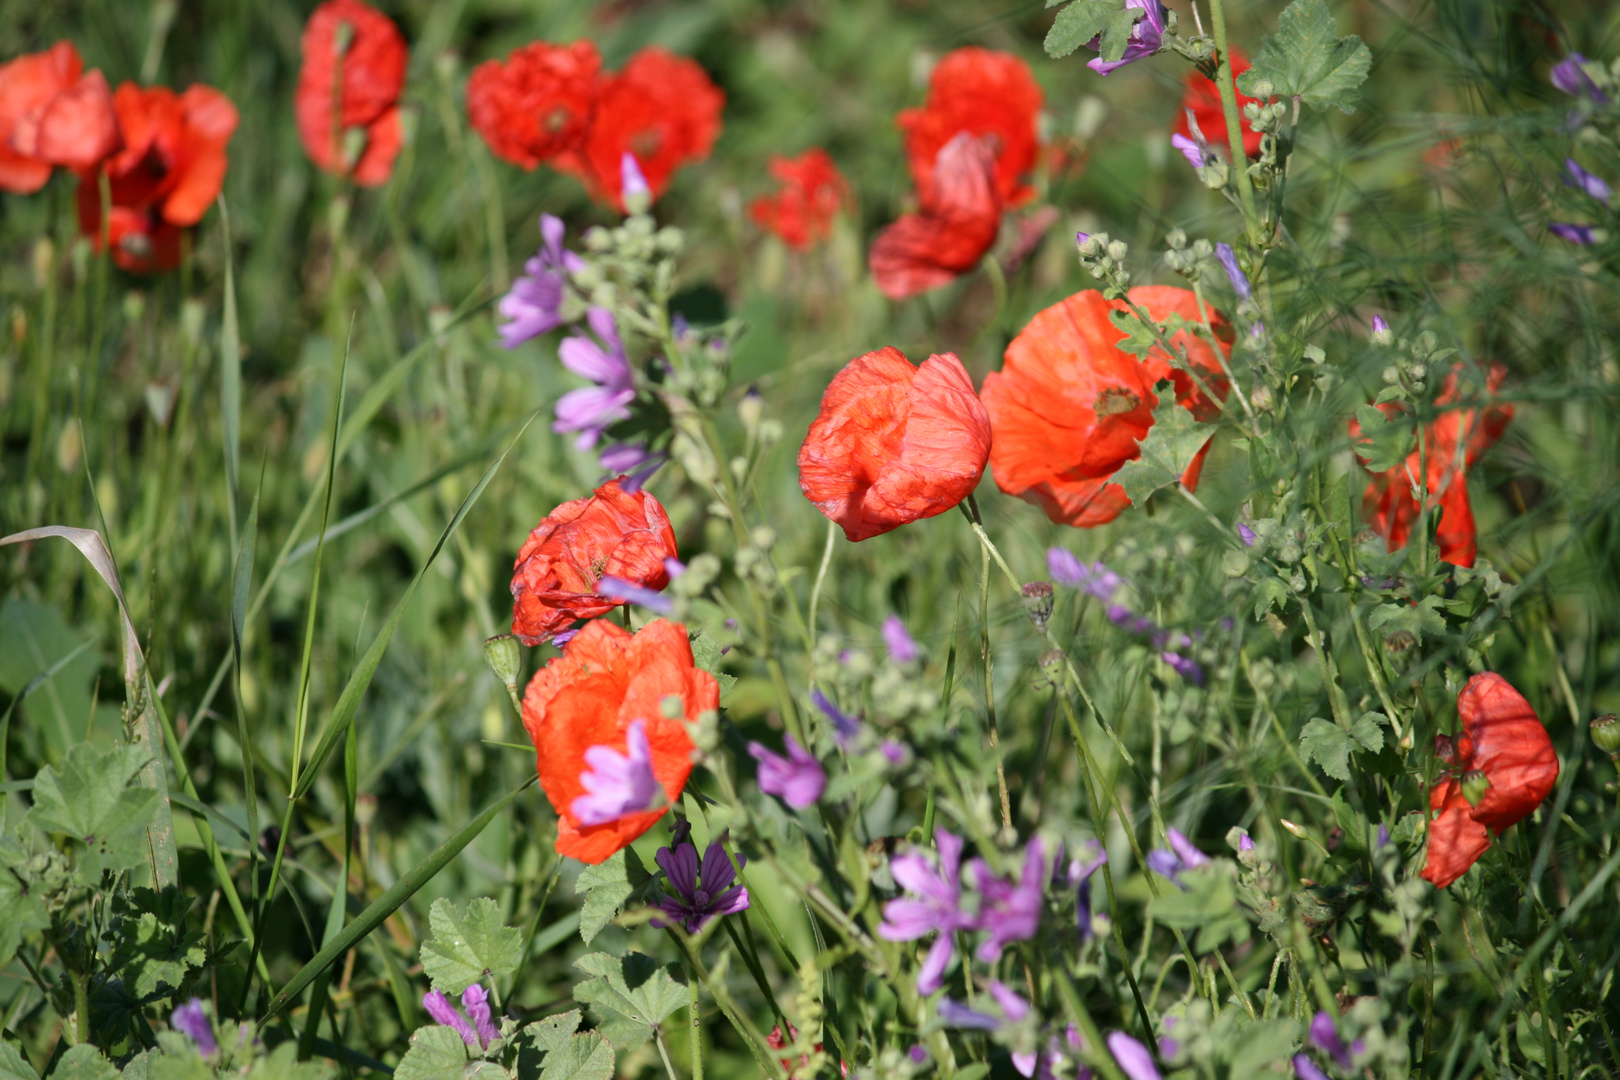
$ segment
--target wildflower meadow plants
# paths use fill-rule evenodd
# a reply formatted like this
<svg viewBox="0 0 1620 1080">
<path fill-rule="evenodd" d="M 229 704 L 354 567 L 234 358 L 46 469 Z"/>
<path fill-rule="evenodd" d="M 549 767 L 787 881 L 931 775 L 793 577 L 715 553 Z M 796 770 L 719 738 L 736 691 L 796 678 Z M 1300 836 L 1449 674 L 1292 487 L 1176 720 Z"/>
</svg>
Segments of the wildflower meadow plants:
<svg viewBox="0 0 1620 1080">
<path fill-rule="evenodd" d="M 10 11 L 0 22 L 0 304 L 0 1080 L 381 1075 L 413 1080 L 743 1076 L 903 1078 L 1620 1077 L 1620 722 L 1620 329 L 1612 185 L 1620 178 L 1620 56 L 1613 13 L 1574 3 L 1412 7 L 1081 0 L 1038 5 L 704 2 L 553 6 L 155 2 Z"/>
</svg>

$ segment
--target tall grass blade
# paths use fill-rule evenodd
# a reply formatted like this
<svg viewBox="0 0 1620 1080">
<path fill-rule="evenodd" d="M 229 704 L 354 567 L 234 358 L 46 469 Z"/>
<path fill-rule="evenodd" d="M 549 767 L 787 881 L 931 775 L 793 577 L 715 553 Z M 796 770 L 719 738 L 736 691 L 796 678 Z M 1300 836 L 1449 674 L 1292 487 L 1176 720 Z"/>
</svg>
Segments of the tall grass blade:
<svg viewBox="0 0 1620 1080">
<path fill-rule="evenodd" d="M 218 198 L 224 247 L 224 262 L 223 311 L 220 338 L 221 366 L 221 407 L 231 541 L 233 549 L 238 546 L 238 522 L 241 410 L 241 346 L 235 289 L 230 218 L 223 192 Z"/>
<path fill-rule="evenodd" d="M 233 683 L 236 705 L 239 747 L 243 765 L 243 787 L 249 838 L 250 899 L 255 920 L 258 916 L 258 872 L 259 850 L 256 838 L 259 834 L 254 738 L 242 692 L 242 654 L 248 599 L 251 588 L 263 478 L 261 470 L 260 490 L 255 493 L 237 551 L 231 603 Z"/>
</svg>

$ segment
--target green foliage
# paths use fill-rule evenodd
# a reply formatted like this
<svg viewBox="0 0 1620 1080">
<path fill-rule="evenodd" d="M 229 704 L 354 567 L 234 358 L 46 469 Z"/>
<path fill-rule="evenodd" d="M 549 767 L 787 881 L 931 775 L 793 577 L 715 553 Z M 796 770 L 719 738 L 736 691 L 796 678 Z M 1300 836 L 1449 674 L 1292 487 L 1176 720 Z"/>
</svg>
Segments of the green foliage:
<svg viewBox="0 0 1620 1080">
<path fill-rule="evenodd" d="M 1123 8 L 1114 0 L 1072 0 L 1058 14 L 1044 41 L 1044 50 L 1053 59 L 1065 57 L 1095 38 L 1099 38 L 1101 58 L 1107 61 L 1118 61 L 1129 44 L 1131 31 L 1136 21 L 1144 15 L 1140 9 Z M 1048 7 L 1054 6 L 1063 0 L 1049 0 Z"/>
<path fill-rule="evenodd" d="M 597 935 L 620 911 L 628 899 L 647 883 L 650 877 L 639 857 L 633 850 L 626 848 L 597 865 L 584 868 L 575 884 L 576 892 L 584 895 L 579 932 L 584 944 L 589 945 Z"/>
<path fill-rule="evenodd" d="M 89 1044 L 81 1044 L 69 1048 L 57 1062 L 51 1073 L 52 1080 L 117 1080 L 120 1071 L 94 1046 Z"/>
<path fill-rule="evenodd" d="M 592 1008 L 602 1021 L 597 1030 L 618 1049 L 632 1049 L 650 1040 L 656 1026 L 677 1009 L 687 1004 L 689 995 L 685 977 L 677 964 L 661 965 L 646 954 L 631 951 L 619 958 L 598 952 L 590 953 L 575 961 L 575 967 L 590 977 L 574 985 L 574 998 Z"/>
<path fill-rule="evenodd" d="M 503 926 L 497 904 L 490 898 L 476 898 L 464 909 L 445 899 L 436 900 L 430 910 L 431 935 L 422 945 L 422 965 L 434 988 L 452 994 L 459 994 L 472 984 L 488 977 L 504 977 L 517 969 L 522 957 L 522 934 L 519 929 Z"/>
<path fill-rule="evenodd" d="M 35 781 L 34 806 L 28 816 L 29 823 L 45 834 L 62 834 L 71 842 L 76 882 L 90 889 L 99 886 L 103 875 L 138 867 L 145 856 L 145 828 L 154 818 L 161 796 L 160 792 L 134 784 L 149 755 L 144 751 L 127 745 L 100 750 L 90 744 L 78 744 L 68 754 L 61 766 L 43 769 Z"/>
<path fill-rule="evenodd" d="M 465 1080 L 485 1074 L 492 1077 L 500 1073 L 499 1066 L 469 1056 L 469 1049 L 459 1034 L 449 1027 L 434 1025 L 418 1029 L 410 1038 L 410 1047 L 400 1061 L 395 1071 L 396 1080 Z"/>
<path fill-rule="evenodd" d="M 1367 712 L 1352 723 L 1348 729 L 1320 718 L 1313 718 L 1306 723 L 1300 738 L 1301 753 L 1306 761 L 1315 761 L 1329 777 L 1346 782 L 1350 780 L 1350 754 L 1363 752 L 1377 754 L 1384 746 L 1382 727 L 1388 723 L 1387 717 L 1375 712 Z"/>
<path fill-rule="evenodd" d="M 1192 460 L 1212 436 L 1213 425 L 1196 422 L 1190 411 L 1176 403 L 1174 393 L 1167 382 L 1160 382 L 1158 392 L 1159 401 L 1153 412 L 1154 422 L 1140 445 L 1141 457 L 1121 467 L 1114 477 L 1134 505 L 1140 507 L 1153 492 L 1178 484 Z"/>
<path fill-rule="evenodd" d="M 1239 88 L 1252 96 L 1259 81 L 1268 81 L 1278 96 L 1299 98 L 1315 110 L 1324 110 L 1331 105 L 1346 113 L 1354 113 L 1360 101 L 1360 88 L 1370 72 L 1372 53 L 1356 34 L 1340 37 L 1328 0 L 1295 0 L 1279 15 L 1277 35 L 1266 37 L 1250 69 L 1237 79 Z"/>
<path fill-rule="evenodd" d="M 116 898 L 114 919 L 106 937 L 115 943 L 107 964 L 121 973 L 123 985 L 133 994 L 137 1005 L 176 995 L 189 979 L 209 958 L 202 928 L 189 926 L 187 917 L 195 903 L 170 887 L 161 893 L 143 888 Z"/>
<path fill-rule="evenodd" d="M 1180 872 L 1181 887 L 1166 888 L 1148 904 L 1148 913 L 1158 922 L 1187 931 L 1197 931 L 1193 946 L 1200 953 L 1212 951 L 1229 942 L 1237 945 L 1250 937 L 1250 924 L 1239 908 L 1235 880 L 1235 866 L 1228 860 L 1216 860 L 1205 866 Z"/>
<path fill-rule="evenodd" d="M 16 1044 L 8 1038 L 0 1037 L 0 1080 L 39 1080 L 38 1075 Z"/>
<path fill-rule="evenodd" d="M 1409 602 L 1380 604 L 1368 615 L 1367 620 L 1370 629 L 1383 631 L 1386 635 L 1401 631 L 1417 635 L 1439 636 L 1444 634 L 1446 629 L 1445 621 L 1440 611 L 1444 604 L 1443 598 L 1436 595 L 1429 595 L 1414 603 Z"/>
<path fill-rule="evenodd" d="M 1390 418 L 1373 405 L 1361 405 L 1355 410 L 1362 437 L 1355 450 L 1366 463 L 1368 469 L 1374 472 L 1383 472 L 1402 465 L 1411 451 L 1414 435 L 1411 426 Z"/>
</svg>

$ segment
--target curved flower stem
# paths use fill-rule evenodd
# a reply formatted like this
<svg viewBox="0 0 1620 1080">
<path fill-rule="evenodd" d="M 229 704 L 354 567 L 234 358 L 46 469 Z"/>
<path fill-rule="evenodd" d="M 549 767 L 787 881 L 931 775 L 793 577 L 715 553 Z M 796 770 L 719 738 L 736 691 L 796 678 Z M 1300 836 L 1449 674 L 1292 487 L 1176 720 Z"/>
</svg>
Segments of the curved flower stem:
<svg viewBox="0 0 1620 1080">
<path fill-rule="evenodd" d="M 838 527 L 836 523 L 829 518 L 826 540 L 822 556 L 812 590 L 809 605 L 806 638 L 808 647 L 813 651 L 818 628 L 817 621 L 820 596 L 833 553 Z"/>
<path fill-rule="evenodd" d="M 990 548 L 981 544 L 980 630 L 980 640 L 989 747 L 996 758 L 996 775 L 1003 828 L 1010 832 L 1012 828 L 1009 794 L 1006 781 L 1004 763 L 1000 756 L 993 676 L 993 657 L 989 635 L 988 606 L 990 571 Z"/>
</svg>

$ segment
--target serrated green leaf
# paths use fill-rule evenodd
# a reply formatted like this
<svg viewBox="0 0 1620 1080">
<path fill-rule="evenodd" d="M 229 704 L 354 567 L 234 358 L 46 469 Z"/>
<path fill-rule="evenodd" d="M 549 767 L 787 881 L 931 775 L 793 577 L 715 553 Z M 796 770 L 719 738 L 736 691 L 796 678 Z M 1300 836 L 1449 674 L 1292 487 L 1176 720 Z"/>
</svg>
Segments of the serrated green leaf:
<svg viewBox="0 0 1620 1080">
<path fill-rule="evenodd" d="M 150 788 L 131 786 L 150 756 L 145 750 L 120 745 L 101 752 L 87 742 L 74 746 L 59 767 L 47 767 L 38 774 L 33 794 L 34 806 L 26 818 L 39 830 L 48 834 L 64 834 L 72 840 L 76 880 L 88 887 L 97 887 L 103 873 L 133 869 L 146 859 L 145 829 L 156 813 L 161 793 Z"/>
<path fill-rule="evenodd" d="M 611 1080 L 615 1070 L 615 1052 L 610 1042 L 598 1032 L 592 1031 L 573 1035 L 564 1046 L 548 1054 L 541 1075 L 542 1080 Z"/>
<path fill-rule="evenodd" d="M 462 1038 L 451 1028 L 439 1025 L 432 1025 L 418 1029 L 411 1037 L 409 1048 L 396 1067 L 394 1080 L 465 1080 L 475 1062 L 469 1059 L 467 1047 Z"/>
<path fill-rule="evenodd" d="M 50 924 L 49 917 L 34 890 L 25 891 L 24 882 L 17 877 L 29 853 L 15 836 L 0 837 L 0 969 L 11 962 L 17 949 L 31 932 L 46 929 Z M 1 1073 L 0 1080 L 7 1080 Z"/>
<path fill-rule="evenodd" d="M 576 984 L 573 994 L 576 1000 L 591 1007 L 601 1019 L 597 1028 L 618 1050 L 632 1049 L 650 1041 L 656 1025 L 688 1002 L 689 994 L 680 969 L 674 965 L 664 967 L 645 954 L 632 952 L 618 958 L 600 952 L 588 954 L 575 962 L 575 967 L 593 977 Z"/>
<path fill-rule="evenodd" d="M 1115 347 L 1139 358 L 1145 358 L 1158 344 L 1157 336 L 1152 328 L 1143 324 L 1130 310 L 1110 309 L 1109 316 L 1112 323 L 1125 337 L 1114 343 Z"/>
<path fill-rule="evenodd" d="M 1352 724 L 1349 734 L 1366 752 L 1377 754 L 1382 750 L 1384 743 L 1382 726 L 1389 723 L 1387 717 L 1378 712 L 1366 712 Z"/>
<path fill-rule="evenodd" d="M 722 653 L 719 646 L 713 638 L 699 629 L 691 631 L 689 635 L 690 644 L 693 652 L 695 666 L 711 674 L 717 681 L 722 699 L 737 684 L 737 678 L 721 670 Z"/>
<path fill-rule="evenodd" d="M 502 925 L 498 905 L 490 897 L 471 900 L 464 911 L 447 899 L 434 900 L 430 910 L 431 935 L 420 948 L 423 967 L 435 990 L 458 995 L 470 985 L 488 976 L 504 976 L 516 971 L 521 958 L 522 931 Z"/>
<path fill-rule="evenodd" d="M 1124 8 L 1115 0 L 1076 0 L 1058 14 L 1044 41 L 1045 52 L 1054 59 L 1066 56 L 1095 38 L 1102 38 L 1099 43 L 1103 60 L 1118 61 L 1129 44 L 1131 29 L 1143 13 L 1140 9 Z"/>
<path fill-rule="evenodd" d="M 1260 1076 L 1267 1072 L 1263 1067 L 1287 1057 L 1293 1053 L 1298 1035 L 1298 1025 L 1292 1020 L 1279 1019 L 1257 1022 L 1243 1029 L 1240 1038 L 1233 1040 L 1230 1075 L 1234 1077 Z"/>
<path fill-rule="evenodd" d="M 50 1080 L 118 1080 L 119 1072 L 96 1047 L 87 1043 L 82 1043 L 67 1050 L 57 1062 L 55 1068 L 51 1070 Z"/>
<path fill-rule="evenodd" d="M 1140 507 L 1153 492 L 1178 483 L 1195 456 L 1208 441 L 1215 426 L 1197 422 L 1189 410 L 1175 403 L 1174 393 L 1165 385 L 1159 392 L 1159 402 L 1153 413 L 1155 422 L 1139 445 L 1141 455 L 1138 460 L 1128 462 L 1115 473 L 1113 480 L 1121 485 L 1133 505 Z"/>
<path fill-rule="evenodd" d="M 1411 450 L 1413 432 L 1409 425 L 1393 421 L 1374 405 L 1360 405 L 1356 413 L 1361 435 L 1355 446 L 1356 453 L 1363 460 L 1370 471 L 1377 473 L 1398 467 L 1405 461 Z"/>
<path fill-rule="evenodd" d="M 279 1045 L 268 1055 L 257 1060 L 248 1075 L 250 1080 L 325 1080 L 335 1075 L 336 1070 L 332 1063 L 323 1060 L 297 1061 L 297 1040 L 290 1040 Z"/>
<path fill-rule="evenodd" d="M 575 1009 L 534 1022 L 526 1026 L 522 1032 L 532 1040 L 534 1046 L 541 1051 L 548 1052 L 559 1049 L 564 1046 L 582 1022 L 582 1011 Z"/>
<path fill-rule="evenodd" d="M 585 895 L 580 922 L 580 936 L 587 946 L 606 924 L 617 915 L 623 905 L 650 877 L 640 859 L 633 850 L 626 848 L 596 866 L 587 867 L 576 881 L 576 892 Z"/>
<path fill-rule="evenodd" d="M 1384 603 L 1375 608 L 1368 617 L 1368 627 L 1388 634 L 1403 630 L 1420 636 L 1426 633 L 1432 636 L 1444 635 L 1446 629 L 1444 619 L 1440 612 L 1443 602 L 1442 597 L 1431 595 L 1414 605 L 1409 603 Z"/>
<path fill-rule="evenodd" d="M 0 1039 L 0 1080 L 39 1080 L 38 1075 L 19 1047 L 9 1040 Z"/>
<path fill-rule="evenodd" d="M 1275 605 L 1279 611 L 1285 610 L 1289 599 L 1292 594 L 1286 582 L 1274 576 L 1265 576 L 1255 583 L 1254 618 L 1258 621 Z"/>
<path fill-rule="evenodd" d="M 147 888 L 136 889 L 121 900 L 115 924 L 107 937 L 116 943 L 109 959 L 109 967 L 118 973 L 136 1002 L 143 1004 L 178 992 L 193 972 L 203 966 L 208 957 L 201 930 L 187 929 L 187 916 L 194 903 L 171 886 L 160 892 Z"/>
<path fill-rule="evenodd" d="M 1319 718 L 1314 718 L 1306 723 L 1300 738 L 1301 753 L 1306 761 L 1315 761 L 1328 776 L 1343 782 L 1350 780 L 1349 757 L 1353 746 L 1350 733 L 1334 724 Z"/>
<path fill-rule="evenodd" d="M 1337 26 L 1327 0 L 1295 0 L 1280 14 L 1276 36 L 1266 36 L 1251 68 L 1238 79 L 1238 87 L 1249 95 L 1260 80 L 1270 81 L 1274 92 L 1283 97 L 1298 97 L 1314 109 L 1321 111 L 1332 105 L 1347 114 L 1354 113 L 1359 102 L 1359 89 L 1369 74 L 1372 54 L 1357 35 L 1337 36 Z"/>
</svg>

